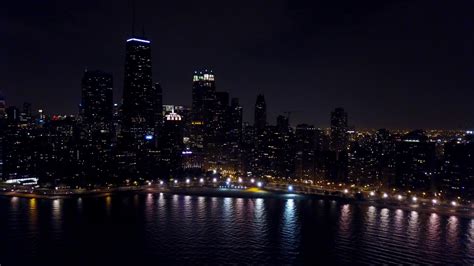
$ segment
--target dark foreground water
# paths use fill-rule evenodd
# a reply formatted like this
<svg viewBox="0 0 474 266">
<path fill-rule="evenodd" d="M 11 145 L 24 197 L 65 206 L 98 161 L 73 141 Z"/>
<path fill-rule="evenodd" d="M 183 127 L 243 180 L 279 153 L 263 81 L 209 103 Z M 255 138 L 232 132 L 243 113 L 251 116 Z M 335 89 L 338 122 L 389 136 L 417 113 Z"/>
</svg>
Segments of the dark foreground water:
<svg viewBox="0 0 474 266">
<path fill-rule="evenodd" d="M 118 195 L 109 197 L 55 200 L 10 198 L 0 198 L 0 262 L 2 266 L 26 264 L 35 265 L 92 265 L 96 264 L 109 265 L 230 264 L 333 264 L 354 263 L 375 264 L 386 263 L 459 264 L 474 265 L 474 219 L 369 206 L 308 198 L 289 198 L 285 197 L 265 199 L 249 198 L 224 198 L 158 194 L 139 194 L 133 195 Z"/>
</svg>

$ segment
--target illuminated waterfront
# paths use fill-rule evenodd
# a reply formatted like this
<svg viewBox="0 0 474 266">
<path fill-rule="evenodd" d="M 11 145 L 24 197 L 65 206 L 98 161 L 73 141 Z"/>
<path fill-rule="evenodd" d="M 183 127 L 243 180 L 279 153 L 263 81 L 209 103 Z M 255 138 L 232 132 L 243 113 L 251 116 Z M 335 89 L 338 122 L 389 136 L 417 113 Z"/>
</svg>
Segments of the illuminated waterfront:
<svg viewBox="0 0 474 266">
<path fill-rule="evenodd" d="M 0 233 L 2 237 L 0 252 L 1 263 L 7 265 L 34 263 L 45 264 L 62 264 L 66 263 L 88 264 L 93 263 L 122 264 L 145 263 L 151 259 L 159 263 L 219 263 L 282 264 L 349 263 L 353 262 L 378 264 L 390 261 L 396 263 L 409 263 L 472 264 L 474 260 L 474 219 L 456 216 L 372 206 L 368 203 L 360 204 L 310 198 L 303 196 L 284 196 L 272 198 L 250 198 L 208 197 L 165 194 L 127 194 L 107 197 L 89 197 L 57 200 L 16 198 L 0 198 L 0 212 L 3 217 L 0 221 Z"/>
</svg>

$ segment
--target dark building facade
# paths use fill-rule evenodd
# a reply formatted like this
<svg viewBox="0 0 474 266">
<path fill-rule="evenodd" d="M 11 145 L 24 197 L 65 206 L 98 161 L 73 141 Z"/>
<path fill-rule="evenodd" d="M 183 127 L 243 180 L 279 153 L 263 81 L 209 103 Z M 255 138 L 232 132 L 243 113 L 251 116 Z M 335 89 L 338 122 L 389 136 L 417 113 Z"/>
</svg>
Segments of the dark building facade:
<svg viewBox="0 0 474 266">
<path fill-rule="evenodd" d="M 339 153 L 347 150 L 348 144 L 348 116 L 343 108 L 336 108 L 331 114 L 331 118 L 330 122 L 331 128 L 331 150 Z"/>
<path fill-rule="evenodd" d="M 265 100 L 264 95 L 261 94 L 257 96 L 255 107 L 254 116 L 254 126 L 257 130 L 261 130 L 264 129 L 267 124 L 267 115 L 266 104 Z"/>
<path fill-rule="evenodd" d="M 113 80 L 112 75 L 101 71 L 91 71 L 85 70 L 82 80 L 82 92 L 81 109 L 80 111 L 82 122 L 93 131 L 98 130 L 105 130 L 110 131 L 112 130 L 113 108 Z"/>
<path fill-rule="evenodd" d="M 82 166 L 82 170 L 80 172 L 83 177 L 91 182 L 100 182 L 100 180 L 112 175 L 113 164 L 112 145 L 115 138 L 113 118 L 114 114 L 113 105 L 113 80 L 112 75 L 101 71 L 88 71 L 86 70 L 82 79 L 82 98 L 80 107 L 80 125 L 81 131 L 79 140 L 78 161 Z M 57 134 L 62 134 L 56 130 L 51 130 Z"/>
<path fill-rule="evenodd" d="M 183 128 L 184 124 L 181 116 L 173 111 L 166 115 L 164 119 L 163 130 L 163 134 L 160 140 L 160 152 L 161 150 L 160 162 L 161 176 L 164 178 L 178 178 L 182 177 L 183 169 L 183 152 L 185 151 L 183 141 Z"/>
<path fill-rule="evenodd" d="M 396 173 L 396 182 L 398 187 L 417 191 L 426 191 L 433 190 L 434 188 L 435 158 L 435 144 L 428 139 L 424 132 L 420 130 L 416 130 L 404 135 L 396 145 L 395 163 Z"/>
</svg>

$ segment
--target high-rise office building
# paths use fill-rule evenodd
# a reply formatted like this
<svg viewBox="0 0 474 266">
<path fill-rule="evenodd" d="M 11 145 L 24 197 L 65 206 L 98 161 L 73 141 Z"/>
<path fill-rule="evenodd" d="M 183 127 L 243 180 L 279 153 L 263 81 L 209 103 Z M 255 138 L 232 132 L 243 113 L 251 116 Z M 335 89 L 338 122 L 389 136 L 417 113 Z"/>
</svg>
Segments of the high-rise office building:
<svg viewBox="0 0 474 266">
<path fill-rule="evenodd" d="M 254 125 L 257 130 L 261 130 L 264 129 L 267 124 L 266 101 L 265 103 L 265 100 L 264 95 L 258 95 L 257 98 L 255 106 L 254 121 Z"/>
<path fill-rule="evenodd" d="M 156 95 L 156 100 L 155 105 L 156 103 L 155 110 L 156 114 L 155 115 L 157 131 L 158 131 L 158 135 L 160 135 L 160 132 L 159 132 L 162 127 L 163 123 L 163 95 L 162 88 L 160 84 L 161 83 L 155 83 L 154 87 Z"/>
<path fill-rule="evenodd" d="M 348 132 L 347 134 L 348 126 L 348 116 L 346 112 L 345 112 L 343 108 L 336 108 L 331 114 L 331 150 L 339 153 L 347 150 L 348 144 Z"/>
<path fill-rule="evenodd" d="M 212 71 L 205 70 L 203 71 L 195 71 L 193 76 L 192 89 L 192 109 L 191 132 L 191 142 L 196 152 L 203 152 L 204 148 L 211 137 L 212 131 L 216 101 L 216 93 L 215 76 Z"/>
<path fill-rule="evenodd" d="M 160 140 L 161 161 L 162 177 L 167 178 L 177 178 L 181 177 L 182 171 L 182 163 L 184 147 L 183 142 L 183 121 L 181 116 L 173 111 L 167 114 L 164 119 L 163 130 L 163 134 Z"/>
<path fill-rule="evenodd" d="M 118 168 L 119 175 L 123 177 L 152 178 L 158 164 L 158 160 L 159 154 L 157 148 L 158 134 L 158 130 L 162 113 L 159 102 L 161 94 L 159 91 L 160 86 L 154 85 L 152 81 L 152 71 L 151 42 L 143 38 L 131 38 L 126 41 L 126 47 L 123 102 L 121 108 L 121 122 L 120 135 L 118 140 L 119 152 L 117 156 Z"/>
<path fill-rule="evenodd" d="M 91 71 L 85 70 L 82 80 L 82 97 L 80 114 L 81 113 L 82 122 L 90 128 L 90 130 L 110 130 L 112 125 L 113 113 L 113 80 L 112 75 L 101 71 Z"/>
<path fill-rule="evenodd" d="M 6 104 L 5 99 L 1 93 L 0 91 L 0 119 L 4 118 L 6 114 Z"/>
<path fill-rule="evenodd" d="M 31 122 L 32 118 L 32 107 L 31 103 L 27 102 L 24 102 L 23 104 L 23 108 L 21 112 L 20 113 L 20 118 L 21 122 L 28 123 L 26 122 Z"/>
<path fill-rule="evenodd" d="M 197 122 L 201 122 L 205 123 L 212 119 L 212 111 L 216 102 L 216 93 L 215 76 L 213 72 L 206 69 L 207 70 L 201 71 L 195 71 L 193 76 L 192 91 L 192 105 L 193 119 Z"/>
<path fill-rule="evenodd" d="M 132 149 L 140 149 L 146 143 L 149 136 L 155 137 L 155 130 L 157 123 L 157 106 L 156 102 L 158 97 L 155 87 L 152 82 L 152 70 L 151 45 L 149 40 L 136 38 L 127 39 L 126 46 L 125 71 L 124 76 L 124 86 L 122 112 L 122 135 L 124 143 Z"/>
<path fill-rule="evenodd" d="M 95 182 L 100 182 L 97 178 L 103 178 L 108 175 L 112 168 L 111 151 L 112 153 L 112 140 L 115 140 L 113 118 L 114 114 L 113 105 L 113 80 L 112 75 L 101 71 L 91 71 L 85 70 L 82 80 L 82 98 L 80 107 L 81 125 L 81 132 L 79 140 L 80 147 L 77 151 L 77 161 L 83 170 L 81 172 L 83 178 Z M 62 123 L 52 123 L 51 129 L 57 129 L 55 124 L 59 125 L 58 129 L 62 129 Z M 56 136 L 64 136 L 62 132 L 54 130 Z M 69 125 L 67 122 L 63 124 Z"/>
<path fill-rule="evenodd" d="M 229 118 L 229 128 L 227 134 L 227 138 L 226 143 L 227 147 L 227 151 L 229 155 L 229 159 L 228 163 L 230 167 L 234 172 L 243 173 L 242 147 L 243 121 L 243 107 L 239 103 L 239 98 L 232 98 L 231 101 Z"/>
<path fill-rule="evenodd" d="M 6 120 L 6 107 L 5 100 L 3 96 L 0 91 L 0 180 L 2 180 L 4 176 L 4 171 L 3 167 L 4 161 L 4 154 L 5 156 L 4 150 L 5 140 Z"/>
<path fill-rule="evenodd" d="M 402 188 L 413 190 L 427 191 L 433 188 L 434 183 L 435 161 L 435 143 L 429 141 L 429 139 L 423 131 L 419 130 L 415 130 L 403 136 L 399 142 L 397 142 L 396 147 L 395 161 L 396 181 L 397 185 Z"/>
<path fill-rule="evenodd" d="M 189 123 L 189 139 L 191 151 L 192 151 L 196 161 L 201 161 L 204 163 L 201 167 L 205 170 L 210 167 L 215 165 L 215 158 L 213 158 L 212 153 L 214 153 L 216 131 L 215 130 L 219 125 L 216 113 L 217 98 L 216 91 L 215 76 L 213 72 L 207 69 L 202 71 L 195 71 L 193 75 L 192 84 L 192 108 L 191 119 Z M 205 165 L 204 162 L 211 162 Z"/>
<path fill-rule="evenodd" d="M 295 133 L 296 141 L 295 149 L 296 149 L 295 167 L 296 173 L 296 178 L 309 179 L 313 180 L 316 176 L 316 160 L 317 144 L 316 139 L 317 130 L 314 126 L 305 124 L 297 125 Z"/>
</svg>

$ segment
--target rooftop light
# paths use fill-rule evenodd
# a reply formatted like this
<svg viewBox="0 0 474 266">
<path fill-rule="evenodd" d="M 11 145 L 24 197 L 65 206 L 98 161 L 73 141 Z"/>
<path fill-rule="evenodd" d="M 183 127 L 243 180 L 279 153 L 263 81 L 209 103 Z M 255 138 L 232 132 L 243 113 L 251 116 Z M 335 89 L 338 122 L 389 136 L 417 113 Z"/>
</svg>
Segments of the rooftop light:
<svg viewBox="0 0 474 266">
<path fill-rule="evenodd" d="M 135 41 L 145 43 L 150 43 L 150 41 L 136 38 L 131 38 L 126 41 L 128 42 Z"/>
</svg>

